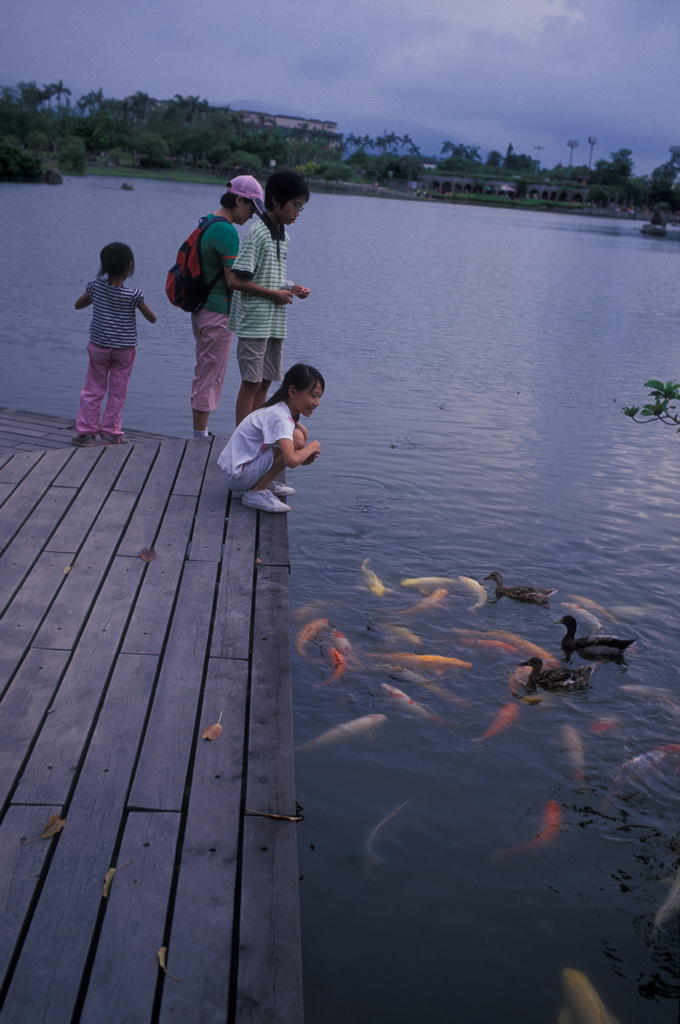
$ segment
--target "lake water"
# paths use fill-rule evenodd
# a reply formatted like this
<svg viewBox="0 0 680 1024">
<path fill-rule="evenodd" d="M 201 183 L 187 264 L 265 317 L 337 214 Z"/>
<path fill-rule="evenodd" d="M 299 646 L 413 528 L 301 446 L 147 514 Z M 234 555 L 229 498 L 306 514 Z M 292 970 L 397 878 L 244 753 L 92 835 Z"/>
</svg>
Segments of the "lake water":
<svg viewBox="0 0 680 1024">
<path fill-rule="evenodd" d="M 680 248 L 676 240 L 641 237 L 636 222 L 315 194 L 291 233 L 290 276 L 313 289 L 309 300 L 290 308 L 286 363 L 309 360 L 326 375 L 327 392 L 309 427 L 324 447 L 319 462 L 290 476 L 298 490 L 290 517 L 292 632 L 321 617 L 351 642 L 355 658 L 339 680 L 324 686 L 334 667 L 328 628 L 293 659 L 297 743 L 304 744 L 331 727 L 373 713 L 387 716 L 373 735 L 299 751 L 295 773 L 305 821 L 298 825 L 307 1024 L 551 1024 L 561 1012 L 563 968 L 583 971 L 620 1024 L 674 1024 L 678 1021 L 680 913 L 652 927 L 680 864 L 680 762 L 672 748 L 629 765 L 631 758 L 680 740 L 680 706 L 653 695 L 661 687 L 680 703 L 677 661 L 680 438 L 662 425 L 637 426 L 622 416 L 621 405 L 640 403 L 647 377 L 677 377 Z M 88 316 L 72 305 L 96 270 L 101 245 L 118 238 L 135 249 L 137 282 L 160 321 L 139 323 L 140 345 L 124 419 L 128 427 L 184 435 L 189 429 L 188 390 L 193 362 L 189 317 L 167 305 L 162 283 L 180 241 L 220 197 L 217 188 L 139 181 L 126 193 L 115 179 L 67 179 L 63 187 L 0 185 L 0 205 L 5 229 L 2 405 L 73 417 L 85 371 Z M 492 646 L 466 646 L 464 631 L 508 631 L 558 654 L 563 606 L 586 597 L 614 615 L 599 613 L 603 631 L 640 638 L 624 664 L 598 664 L 589 691 L 525 704 L 509 695 L 508 676 L 525 654 Z M 483 577 L 495 568 L 510 582 L 560 588 L 547 607 L 503 599 L 472 609 L 476 597 L 458 581 L 434 608 L 411 611 L 424 595 L 400 582 L 412 576 Z M 429 688 L 399 676 L 399 653 L 465 658 L 472 667 L 424 676 Z M 497 856 L 538 834 L 547 802 L 559 803 L 562 823 L 552 841 Z M 234 357 L 213 431 L 230 430 L 238 375 Z M 478 741 L 506 703 L 520 710 L 509 728 Z M 434 715 L 426 719 L 384 692 L 383 682 L 397 686 Z M 366 588 L 360 565 L 366 560 L 391 592 L 379 597 Z M 566 749 L 575 733 L 584 747 L 584 770 L 576 773 Z M 421 644 L 393 635 L 394 626 L 409 628 Z M 593 629 L 579 612 L 580 634 Z"/>
</svg>

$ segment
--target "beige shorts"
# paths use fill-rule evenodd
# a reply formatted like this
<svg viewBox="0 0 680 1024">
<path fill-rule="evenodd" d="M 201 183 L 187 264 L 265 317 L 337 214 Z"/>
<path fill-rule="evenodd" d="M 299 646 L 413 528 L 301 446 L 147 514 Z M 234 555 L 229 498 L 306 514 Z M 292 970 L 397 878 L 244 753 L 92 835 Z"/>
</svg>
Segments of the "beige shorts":
<svg viewBox="0 0 680 1024">
<path fill-rule="evenodd" d="M 282 378 L 283 358 L 283 338 L 246 338 L 238 337 L 237 358 L 242 380 L 251 383 L 258 383 L 264 380 L 271 381 L 277 381 Z"/>
<path fill-rule="evenodd" d="M 232 475 L 227 470 L 222 469 L 223 478 L 228 489 L 237 492 L 243 492 L 251 489 L 266 474 L 273 464 L 275 452 L 270 446 L 256 456 L 252 461 L 241 466 L 236 474 Z"/>
</svg>

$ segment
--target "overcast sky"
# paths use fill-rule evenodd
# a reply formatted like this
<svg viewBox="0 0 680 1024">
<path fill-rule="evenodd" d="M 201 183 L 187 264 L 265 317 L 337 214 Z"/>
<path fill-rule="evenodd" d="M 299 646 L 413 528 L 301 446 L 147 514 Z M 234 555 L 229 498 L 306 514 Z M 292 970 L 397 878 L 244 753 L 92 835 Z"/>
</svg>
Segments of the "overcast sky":
<svg viewBox="0 0 680 1024">
<path fill-rule="evenodd" d="M 680 144 L 680 0 L 389 0 L 248 0 L 241 4 L 219 0 L 34 0 L 4 4 L 0 37 L 0 74 L 5 83 L 34 80 L 41 84 L 63 80 L 74 96 L 102 87 L 105 95 L 120 98 L 141 90 L 160 100 L 178 93 L 198 95 L 212 103 L 333 120 L 344 134 L 410 133 L 424 152 L 437 154 L 444 139 L 479 146 L 483 158 L 491 148 L 505 152 L 508 143 L 550 166 L 570 160 L 567 140 L 578 140 L 573 163 L 588 163 L 588 135 L 596 138 L 593 161 L 624 147 L 632 149 L 636 173 L 647 173 L 667 159 L 669 145 Z"/>
</svg>

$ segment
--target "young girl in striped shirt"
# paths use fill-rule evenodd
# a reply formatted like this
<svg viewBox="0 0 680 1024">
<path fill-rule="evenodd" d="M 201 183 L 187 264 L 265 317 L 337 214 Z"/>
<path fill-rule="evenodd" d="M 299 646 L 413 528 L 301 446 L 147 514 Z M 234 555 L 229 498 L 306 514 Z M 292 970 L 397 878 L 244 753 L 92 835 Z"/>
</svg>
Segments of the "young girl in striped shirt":
<svg viewBox="0 0 680 1024">
<path fill-rule="evenodd" d="M 88 348 L 89 364 L 76 421 L 76 432 L 71 443 L 80 446 L 98 445 L 98 434 L 105 445 L 128 443 L 122 429 L 122 414 L 137 347 L 136 310 L 140 311 L 147 321 L 155 324 L 156 316 L 146 304 L 141 290 L 125 287 L 125 281 L 134 273 L 134 256 L 129 246 L 118 241 L 104 247 L 100 254 L 100 268 L 97 278 L 87 284 L 85 292 L 74 302 L 77 310 L 93 305 Z M 100 425 L 101 404 L 108 390 L 108 397 Z"/>
</svg>

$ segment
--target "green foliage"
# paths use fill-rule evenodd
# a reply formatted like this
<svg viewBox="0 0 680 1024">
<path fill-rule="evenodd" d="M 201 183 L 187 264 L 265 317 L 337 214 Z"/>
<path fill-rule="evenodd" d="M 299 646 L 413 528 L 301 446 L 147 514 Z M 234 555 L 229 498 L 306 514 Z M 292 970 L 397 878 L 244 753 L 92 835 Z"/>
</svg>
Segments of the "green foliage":
<svg viewBox="0 0 680 1024">
<path fill-rule="evenodd" d="M 239 171 L 239 173 L 252 173 L 261 170 L 262 164 L 262 158 L 256 154 L 239 149 L 231 155 L 231 163 L 234 169 Z"/>
<path fill-rule="evenodd" d="M 42 173 L 42 166 L 39 159 L 11 144 L 7 139 L 0 137 L 0 180 L 7 181 L 27 182 L 40 180 Z"/>
<path fill-rule="evenodd" d="M 649 395 L 654 401 L 643 406 L 627 406 L 622 409 L 623 414 L 638 422 L 650 422 L 655 419 L 666 424 L 678 426 L 678 432 L 680 432 L 680 415 L 676 412 L 677 406 L 670 403 L 680 401 L 680 382 L 673 380 L 665 382 L 654 379 L 646 381 L 644 386 L 652 389 Z M 645 418 L 639 420 L 638 414 Z"/>
<path fill-rule="evenodd" d="M 59 163 L 61 170 L 73 173 L 84 173 L 86 161 L 86 149 L 85 145 L 81 139 L 74 137 L 67 137 L 59 148 Z"/>
</svg>

